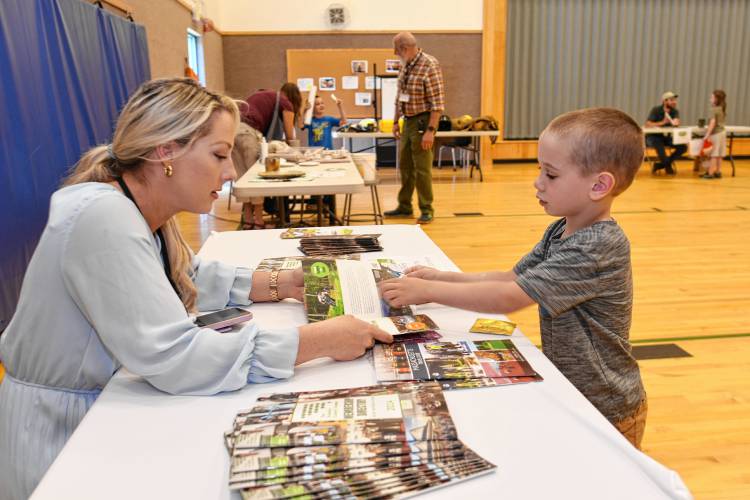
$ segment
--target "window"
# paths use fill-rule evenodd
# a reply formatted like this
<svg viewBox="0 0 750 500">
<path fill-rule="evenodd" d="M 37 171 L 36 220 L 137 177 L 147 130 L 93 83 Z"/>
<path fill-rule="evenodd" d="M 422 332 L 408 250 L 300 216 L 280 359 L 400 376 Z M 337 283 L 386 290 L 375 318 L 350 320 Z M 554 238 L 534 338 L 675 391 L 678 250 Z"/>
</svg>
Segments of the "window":
<svg viewBox="0 0 750 500">
<path fill-rule="evenodd" d="M 202 39 L 200 35 L 192 29 L 187 29 L 187 36 L 188 58 L 188 64 L 193 71 L 197 74 L 200 82 L 205 86 L 206 82 L 205 77 L 204 56 L 203 52 Z"/>
</svg>

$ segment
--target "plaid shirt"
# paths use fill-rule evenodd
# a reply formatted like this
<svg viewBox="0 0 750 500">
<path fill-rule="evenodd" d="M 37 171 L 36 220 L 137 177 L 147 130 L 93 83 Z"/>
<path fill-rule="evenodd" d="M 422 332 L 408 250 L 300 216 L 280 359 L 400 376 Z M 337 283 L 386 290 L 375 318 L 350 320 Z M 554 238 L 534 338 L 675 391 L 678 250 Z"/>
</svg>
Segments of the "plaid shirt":
<svg viewBox="0 0 750 500">
<path fill-rule="evenodd" d="M 425 112 L 444 110 L 444 87 L 442 73 L 437 59 L 425 53 L 420 49 L 416 57 L 402 68 L 399 75 L 399 94 L 409 94 L 409 102 L 400 102 L 397 94 L 396 103 L 401 114 L 410 117 Z"/>
</svg>

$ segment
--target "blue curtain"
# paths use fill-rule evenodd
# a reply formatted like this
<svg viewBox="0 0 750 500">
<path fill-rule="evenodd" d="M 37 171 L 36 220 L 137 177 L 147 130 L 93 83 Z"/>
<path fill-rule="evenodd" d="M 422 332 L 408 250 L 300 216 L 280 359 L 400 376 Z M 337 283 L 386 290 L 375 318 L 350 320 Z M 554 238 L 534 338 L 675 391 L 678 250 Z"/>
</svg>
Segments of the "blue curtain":
<svg viewBox="0 0 750 500">
<path fill-rule="evenodd" d="M 109 141 L 118 112 L 132 91 L 150 76 L 145 28 L 79 0 L 0 0 L 0 332 L 4 329 L 15 309 L 24 273 L 47 219 L 50 195 L 57 189 L 66 173 L 88 147 Z"/>
</svg>

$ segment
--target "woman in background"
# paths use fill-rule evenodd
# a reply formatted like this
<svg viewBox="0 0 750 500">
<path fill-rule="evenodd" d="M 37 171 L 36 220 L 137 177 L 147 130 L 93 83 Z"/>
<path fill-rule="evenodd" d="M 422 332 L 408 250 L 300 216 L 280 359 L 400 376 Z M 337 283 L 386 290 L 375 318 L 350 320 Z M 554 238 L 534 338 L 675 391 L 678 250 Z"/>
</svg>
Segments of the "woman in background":
<svg viewBox="0 0 750 500">
<path fill-rule="evenodd" d="M 182 238 L 175 219 L 177 212 L 208 213 L 224 183 L 236 177 L 230 154 L 240 116 L 233 99 L 208 91 L 189 78 L 148 81 L 136 90 L 120 114 L 111 144 L 94 147 L 83 155 L 63 187 L 52 195 L 48 221 L 25 275 L 17 310 L 0 340 L 0 359 L 7 370 L 0 387 L 0 500 L 27 499 L 113 374 L 122 366 L 164 392 L 176 394 L 208 395 L 242 388 L 246 384 L 292 377 L 295 365 L 321 356 L 347 361 L 361 355 L 375 340 L 392 341 L 389 334 L 350 316 L 271 332 L 250 321 L 237 331 L 221 333 L 194 325 L 189 312 L 303 296 L 301 271 L 259 272 L 197 258 Z"/>
<path fill-rule="evenodd" d="M 295 139 L 295 127 L 301 115 L 302 99 L 299 89 L 295 83 L 284 83 L 279 91 L 267 90 L 259 90 L 248 97 L 240 109 L 242 122 L 238 130 L 235 148 L 234 161 L 238 177 L 242 176 L 260 157 L 260 143 L 264 137 L 267 143 L 276 140 L 284 140 L 288 143 Z M 265 229 L 263 218 L 263 197 L 251 198 L 249 202 L 243 204 L 242 229 Z"/>
</svg>

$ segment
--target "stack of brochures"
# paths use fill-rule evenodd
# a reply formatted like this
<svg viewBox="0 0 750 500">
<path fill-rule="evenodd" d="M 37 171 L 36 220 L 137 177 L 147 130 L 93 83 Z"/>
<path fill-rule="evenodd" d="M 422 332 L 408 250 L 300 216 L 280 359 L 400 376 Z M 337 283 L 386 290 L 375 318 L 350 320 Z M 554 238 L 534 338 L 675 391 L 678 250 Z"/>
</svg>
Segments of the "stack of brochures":
<svg viewBox="0 0 750 500">
<path fill-rule="evenodd" d="M 382 251 L 383 249 L 378 240 L 379 235 L 375 234 L 363 234 L 361 235 L 334 235 L 302 237 L 300 240 L 300 249 L 305 255 L 312 256 L 349 254 Z"/>
<path fill-rule="evenodd" d="M 536 373 L 511 340 L 461 340 L 451 342 L 445 341 L 412 343 L 376 344 L 371 354 L 378 381 L 431 380 L 437 381 L 444 390 L 461 389 L 525 383 L 541 381 L 542 377 Z"/>
<path fill-rule="evenodd" d="M 483 459 L 460 441 L 439 385 L 431 382 L 407 382 L 355 388 L 308 392 L 277 394 L 259 398 L 256 406 L 237 415 L 232 430 L 225 434 L 225 442 L 231 457 L 229 488 L 241 490 L 244 500 L 295 498 L 404 498 L 491 472 L 497 467 Z"/>
</svg>

